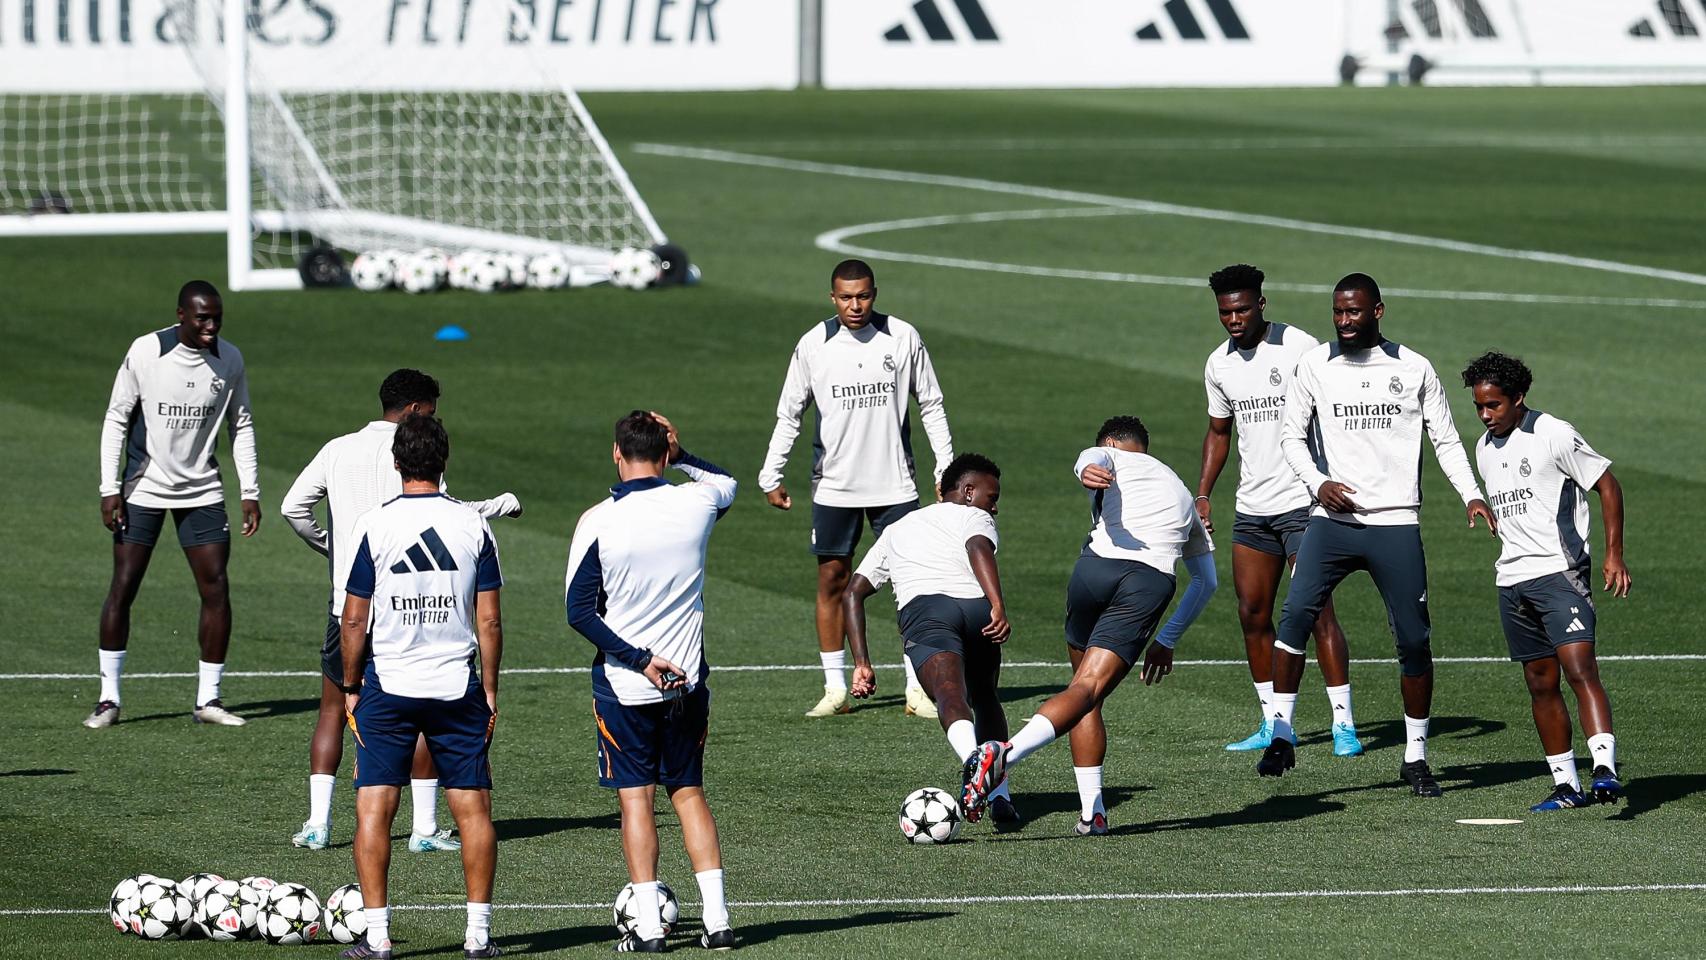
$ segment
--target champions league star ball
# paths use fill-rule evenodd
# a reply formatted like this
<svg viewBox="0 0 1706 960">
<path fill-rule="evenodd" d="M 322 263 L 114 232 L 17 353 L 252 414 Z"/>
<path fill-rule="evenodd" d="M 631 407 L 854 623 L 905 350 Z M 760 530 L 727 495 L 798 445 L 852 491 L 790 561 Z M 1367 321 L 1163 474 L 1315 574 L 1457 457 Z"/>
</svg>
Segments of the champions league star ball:
<svg viewBox="0 0 1706 960">
<path fill-rule="evenodd" d="M 558 253 L 546 253 L 535 256 L 529 261 L 527 269 L 527 285 L 536 289 L 557 289 L 562 287 L 568 282 L 570 265 L 566 257 Z"/>
<path fill-rule="evenodd" d="M 467 249 L 450 257 L 446 264 L 447 271 L 446 278 L 447 285 L 453 289 L 472 289 L 474 273 L 480 264 L 490 259 L 490 254 L 477 249 Z"/>
<path fill-rule="evenodd" d="M 485 255 L 472 265 L 469 276 L 468 289 L 482 293 L 488 293 L 507 285 L 509 273 L 507 267 L 499 262 L 492 255 Z"/>
<path fill-rule="evenodd" d="M 172 881 L 155 879 L 141 884 L 134 900 L 136 907 L 130 919 L 130 931 L 143 939 L 154 941 L 180 938 L 191 921 L 192 908 L 189 901 Z"/>
<path fill-rule="evenodd" d="M 224 880 L 222 876 L 212 873 L 197 873 L 186 878 L 178 883 L 179 890 L 191 901 L 192 906 L 200 902 L 206 893 Z"/>
<path fill-rule="evenodd" d="M 260 938 L 273 945 L 292 945 L 310 943 L 320 933 L 322 907 L 314 893 L 308 887 L 295 883 L 283 883 L 272 887 L 258 912 L 257 927 Z"/>
<path fill-rule="evenodd" d="M 625 289 L 642 290 L 657 282 L 662 271 L 662 263 L 653 251 L 625 247 L 617 253 L 611 263 L 611 284 Z"/>
<path fill-rule="evenodd" d="M 232 941 L 242 938 L 253 930 L 257 905 L 243 901 L 243 885 L 236 880 L 222 880 L 206 890 L 195 903 L 192 921 L 209 938 L 216 941 Z"/>
<path fill-rule="evenodd" d="M 278 883 L 267 877 L 252 876 L 243 878 L 240 882 L 239 901 L 243 924 L 242 937 L 252 939 L 259 937 L 258 925 L 260 910 L 264 905 L 268 894 Z"/>
<path fill-rule="evenodd" d="M 353 285 L 360 290 L 367 292 L 378 292 L 391 286 L 395 277 L 395 267 L 390 259 L 381 253 L 364 253 L 357 256 L 352 265 L 350 273 Z"/>
<path fill-rule="evenodd" d="M 430 254 L 417 254 L 405 258 L 395 281 L 398 286 L 405 291 L 414 294 L 422 294 L 437 290 L 443 279 L 443 260 Z"/>
<path fill-rule="evenodd" d="M 355 943 L 362 939 L 367 928 L 364 906 L 359 883 L 350 883 L 336 889 L 327 897 L 322 914 L 323 930 L 334 940 L 340 943 Z"/>
<path fill-rule="evenodd" d="M 911 842 L 917 844 L 939 844 L 951 842 L 958 836 L 962 825 L 962 816 L 957 802 L 943 791 L 931 786 L 915 791 L 904 800 L 899 812 L 899 825 L 902 835 Z"/>
<path fill-rule="evenodd" d="M 494 262 L 503 269 L 506 275 L 500 286 L 506 289 L 513 289 L 525 287 L 528 282 L 530 260 L 523 254 L 510 252 L 497 254 L 494 258 Z"/>
<path fill-rule="evenodd" d="M 634 907 L 635 894 L 633 884 L 629 882 L 619 893 L 614 903 L 613 918 L 619 937 L 636 935 L 635 924 L 637 917 Z M 669 885 L 659 881 L 657 889 L 663 930 L 666 936 L 679 920 L 680 914 L 679 902 Z"/>
<path fill-rule="evenodd" d="M 120 933 L 131 933 L 130 922 L 138 905 L 138 895 L 142 882 L 156 878 L 145 874 L 125 878 L 114 888 L 109 903 L 109 915 L 112 923 Z"/>
</svg>

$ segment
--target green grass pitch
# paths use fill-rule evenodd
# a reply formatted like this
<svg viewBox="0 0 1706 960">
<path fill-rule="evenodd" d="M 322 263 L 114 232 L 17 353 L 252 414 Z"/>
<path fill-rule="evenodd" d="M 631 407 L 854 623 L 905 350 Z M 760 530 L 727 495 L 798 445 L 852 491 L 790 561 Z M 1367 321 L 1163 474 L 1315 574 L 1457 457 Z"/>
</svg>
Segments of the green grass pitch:
<svg viewBox="0 0 1706 960">
<path fill-rule="evenodd" d="M 1386 620 L 1364 576 L 1340 590 L 1367 757 L 1332 759 L 1319 674 L 1304 678 L 1299 767 L 1280 782 L 1257 780 L 1253 757 L 1221 751 L 1255 722 L 1248 675 L 1239 665 L 1183 665 L 1159 688 L 1130 683 L 1109 702 L 1112 838 L 1069 838 L 1077 807 L 1065 746 L 1051 747 L 1016 773 L 1027 830 L 1002 838 L 976 826 L 945 849 L 904 846 L 893 811 L 916 786 L 953 786 L 956 768 L 934 723 L 902 717 L 893 619 L 872 603 L 881 695 L 849 717 L 808 723 L 798 715 L 816 699 L 806 510 L 770 510 L 755 483 L 789 349 L 803 328 L 828 315 L 826 231 L 921 217 L 939 220 L 855 231 L 840 242 L 874 251 L 883 307 L 921 327 L 942 378 L 958 449 L 987 452 L 1004 466 L 1001 563 L 1015 634 L 1004 690 L 1015 723 L 1063 683 L 1062 594 L 1087 518 L 1068 465 L 1106 415 L 1137 412 L 1151 425 L 1154 450 L 1193 483 L 1204 422 L 1201 361 L 1221 339 L 1206 286 L 1035 274 L 1043 270 L 1196 278 L 1241 259 L 1269 270 L 1269 316 L 1329 335 L 1326 285 L 1359 268 L 1392 289 L 1385 332 L 1435 361 L 1466 440 L 1479 431 L 1455 371 L 1488 347 L 1517 352 L 1537 370 L 1532 405 L 1570 419 L 1613 460 L 1627 493 L 1632 598 L 1601 603 L 1601 655 L 1699 653 L 1705 389 L 1698 335 L 1706 304 L 1699 239 L 1706 202 L 1706 92 L 1699 90 L 1404 90 L 1294 92 L 807 93 L 588 97 L 589 104 L 664 226 L 705 268 L 703 286 L 641 295 L 606 289 L 498 295 L 231 294 L 225 334 L 246 353 L 257 415 L 266 519 L 258 536 L 233 548 L 234 672 L 313 672 L 323 624 L 325 567 L 276 516 L 279 496 L 321 443 L 370 419 L 383 374 L 413 364 L 442 379 L 453 493 L 518 493 L 527 515 L 495 524 L 506 574 L 507 669 L 586 667 L 593 647 L 565 626 L 560 593 L 573 521 L 610 484 L 609 423 L 636 405 L 670 413 L 693 450 L 734 470 L 744 489 L 711 545 L 706 644 L 713 665 L 792 665 L 803 670 L 717 672 L 707 788 L 723 832 L 734 921 L 754 956 L 1329 956 L 1438 952 L 1507 956 L 1699 956 L 1706 917 L 1706 777 L 1694 723 L 1706 662 L 1633 660 L 1605 664 L 1630 796 L 1622 808 L 1528 816 L 1547 785 L 1519 671 L 1503 662 L 1487 534 L 1469 530 L 1430 453 L 1423 468 L 1436 656 L 1492 660 L 1440 664 L 1431 759 L 1448 792 L 1422 803 L 1395 786 L 1401 728 Z M 319 689 L 313 676 L 236 676 L 225 699 L 252 722 L 242 730 L 197 728 L 188 716 L 194 681 L 143 676 L 193 670 L 194 592 L 176 548 L 162 548 L 136 606 L 122 725 L 99 733 L 77 725 L 92 705 L 96 615 L 110 574 L 108 539 L 96 516 L 97 430 L 114 369 L 131 337 L 169 322 L 175 286 L 194 275 L 222 281 L 220 238 L 0 241 L 8 303 L 0 312 L 0 489 L 6 509 L 0 615 L 9 724 L 0 763 L 0 953 L 14 957 L 256 957 L 263 945 L 150 944 L 116 936 L 95 910 L 130 872 L 264 874 L 326 891 L 353 878 L 351 791 L 339 783 L 332 850 L 312 854 L 287 845 L 305 813 L 306 744 Z M 610 949 L 608 903 L 624 881 L 613 797 L 595 786 L 587 675 L 506 673 L 494 754 L 500 867 L 495 937 L 512 953 L 591 956 Z M 398 914 L 399 957 L 453 956 L 461 933 L 459 863 L 398 852 L 392 888 Z M 1215 496 L 1223 587 L 1179 651 L 1193 661 L 1241 658 L 1227 551 L 1234 481 L 1229 471 Z M 663 876 L 690 902 L 697 896 L 672 818 L 663 815 Z M 1300 229 L 1300 221 L 1454 241 L 1454 245 Z M 1495 253 L 1486 246 L 1638 265 L 1630 270 Z M 791 461 L 789 484 L 803 503 L 809 451 Z M 467 343 L 434 343 L 444 323 L 467 327 Z M 1515 827 L 1460 826 L 1470 817 L 1522 817 Z M 721 161 L 655 145 L 730 151 Z"/>
</svg>

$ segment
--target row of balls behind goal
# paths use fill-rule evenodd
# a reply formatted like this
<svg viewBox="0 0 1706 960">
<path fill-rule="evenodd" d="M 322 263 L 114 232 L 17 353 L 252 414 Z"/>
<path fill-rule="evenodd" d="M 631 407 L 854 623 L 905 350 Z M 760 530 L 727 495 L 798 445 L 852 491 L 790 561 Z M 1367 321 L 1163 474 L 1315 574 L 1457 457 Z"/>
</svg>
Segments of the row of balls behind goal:
<svg viewBox="0 0 1706 960">
<path fill-rule="evenodd" d="M 109 905 L 110 920 L 119 933 L 153 941 L 202 938 L 217 941 L 258 940 L 281 946 L 307 944 L 324 935 L 340 943 L 355 943 L 367 930 L 360 885 L 352 882 L 337 888 L 322 902 L 308 886 L 256 876 L 231 881 L 213 873 L 198 873 L 178 882 L 144 873 L 123 879 L 113 891 Z M 633 884 L 627 884 L 618 895 L 611 910 L 618 936 L 631 934 L 635 920 Z M 667 932 L 680 920 L 679 901 L 667 884 L 659 883 L 660 912 Z"/>
<path fill-rule="evenodd" d="M 624 247 L 602 262 L 571 261 L 565 254 L 553 251 L 530 255 L 509 251 L 469 249 L 449 253 L 432 247 L 416 250 L 388 249 L 359 253 L 346 268 L 341 252 L 329 247 L 317 247 L 304 254 L 298 268 L 303 281 L 309 287 L 352 287 L 368 293 L 397 289 L 417 295 L 450 288 L 483 293 L 522 289 L 549 290 L 606 283 L 622 289 L 639 290 L 668 285 L 697 283 L 699 271 L 679 246 L 661 243 L 651 248 Z"/>
</svg>

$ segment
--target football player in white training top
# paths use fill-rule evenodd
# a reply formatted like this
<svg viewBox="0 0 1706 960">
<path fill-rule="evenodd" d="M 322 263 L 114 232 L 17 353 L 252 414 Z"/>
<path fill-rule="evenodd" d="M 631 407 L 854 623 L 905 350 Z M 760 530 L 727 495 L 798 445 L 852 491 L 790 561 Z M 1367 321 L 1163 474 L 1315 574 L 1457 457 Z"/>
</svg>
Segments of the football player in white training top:
<svg viewBox="0 0 1706 960">
<path fill-rule="evenodd" d="M 98 703 L 83 725 L 101 729 L 117 722 L 120 711 L 120 681 L 129 639 L 130 612 L 156 544 L 169 516 L 192 571 L 200 597 L 198 687 L 192 715 L 196 722 L 238 726 L 246 721 L 225 709 L 219 692 L 232 626 L 227 579 L 230 539 L 221 473 L 214 453 L 221 425 L 227 427 L 240 491 L 243 536 L 253 536 L 261 520 L 254 427 L 243 358 L 237 348 L 219 336 L 223 321 L 222 297 L 211 283 L 198 280 L 184 284 L 177 297 L 177 323 L 133 341 L 117 374 L 101 431 L 101 516 L 113 536 L 113 579 L 99 619 L 100 690 Z"/>
<path fill-rule="evenodd" d="M 1617 802 L 1621 795 L 1609 701 L 1599 677 L 1595 653 L 1596 627 L 1588 543 L 1589 511 L 1585 491 L 1591 489 L 1600 495 L 1606 547 L 1602 570 L 1605 591 L 1627 597 L 1632 581 L 1623 559 L 1623 495 L 1607 459 L 1593 450 L 1570 423 L 1525 406 L 1533 374 L 1520 360 L 1492 351 L 1470 362 L 1461 376 L 1488 431 L 1476 445 L 1478 467 L 1497 518 L 1502 548 L 1496 567 L 1500 614 L 1511 658 L 1522 663 L 1538 732 L 1554 782 L 1553 792 L 1530 810 L 1538 812 Z M 1589 789 L 1583 792 L 1571 742 L 1570 716 L 1560 690 L 1560 672 L 1575 692 L 1591 757 L 1592 777 Z"/>
<path fill-rule="evenodd" d="M 842 598 L 852 572 L 852 558 L 867 520 L 878 537 L 888 525 L 919 506 L 908 415 L 909 397 L 916 396 L 933 455 L 935 480 L 953 457 L 952 440 L 942 395 L 930 358 L 917 329 L 899 318 L 877 313 L 874 274 L 862 260 L 845 260 L 832 270 L 831 299 L 837 315 L 812 327 L 799 339 L 791 358 L 777 408 L 777 420 L 758 482 L 772 506 L 788 511 L 793 501 L 782 481 L 784 468 L 807 407 L 817 406 L 812 479 L 812 550 L 818 561 L 816 624 L 825 688 L 823 698 L 805 715 L 823 717 L 849 712 Z M 934 718 L 937 710 L 919 685 L 910 660 L 902 656 L 908 679 L 905 712 Z"/>
<path fill-rule="evenodd" d="M 1247 738 L 1225 745 L 1228 751 L 1264 750 L 1272 740 L 1274 600 L 1288 562 L 1294 562 L 1309 520 L 1312 496 L 1285 461 L 1279 441 L 1286 392 L 1300 356 L 1320 343 L 1298 328 L 1264 318 L 1263 271 L 1247 264 L 1234 264 L 1212 274 L 1208 281 L 1215 295 L 1219 319 L 1229 337 L 1207 357 L 1204 376 L 1208 405 L 1208 426 L 1203 440 L 1202 466 L 1194 504 L 1208 531 L 1213 532 L 1210 496 L 1226 461 L 1235 422 L 1240 465 L 1233 528 L 1232 568 L 1247 659 L 1261 710 L 1262 725 Z M 1364 751 L 1354 728 L 1346 639 L 1328 600 L 1313 630 L 1320 670 L 1325 681 L 1333 718 L 1331 730 L 1335 756 L 1358 756 Z"/>
</svg>

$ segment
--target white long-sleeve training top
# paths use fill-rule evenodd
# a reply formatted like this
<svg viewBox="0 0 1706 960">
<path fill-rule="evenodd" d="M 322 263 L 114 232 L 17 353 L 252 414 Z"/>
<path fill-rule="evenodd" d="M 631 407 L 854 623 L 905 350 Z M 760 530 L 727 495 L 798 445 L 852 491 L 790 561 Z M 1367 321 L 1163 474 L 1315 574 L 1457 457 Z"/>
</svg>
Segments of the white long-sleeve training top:
<svg viewBox="0 0 1706 960">
<path fill-rule="evenodd" d="M 122 495 L 132 505 L 161 509 L 215 505 L 223 501 L 222 479 L 215 451 L 220 424 L 227 425 L 242 500 L 259 500 L 256 442 L 243 358 L 239 350 L 221 337 L 206 351 L 182 345 L 174 325 L 137 338 L 130 346 L 116 375 L 102 427 L 100 496 Z"/>
<path fill-rule="evenodd" d="M 345 588 L 360 539 L 353 535 L 359 518 L 402 494 L 402 478 L 397 471 L 392 449 L 397 423 L 379 419 L 354 432 L 336 438 L 325 444 L 289 487 L 279 511 L 292 528 L 311 548 L 328 557 L 331 580 L 329 615 L 339 616 L 345 601 Z M 521 507 L 513 495 L 506 493 L 494 499 L 464 503 L 485 519 L 512 514 Z M 322 528 L 312 512 L 323 499 L 327 503 L 327 528 Z"/>
<path fill-rule="evenodd" d="M 896 317 L 878 314 L 861 330 L 849 330 L 833 317 L 813 326 L 800 338 L 790 360 L 777 408 L 777 420 L 759 478 L 760 489 L 768 493 L 782 483 L 783 471 L 807 408 L 816 405 L 818 422 L 814 440 L 813 501 L 828 506 L 855 507 L 885 506 L 918 499 L 908 416 L 909 396 L 915 396 L 935 461 L 935 479 L 953 458 L 953 445 L 943 397 L 931 360 L 915 327 Z"/>
<path fill-rule="evenodd" d="M 1349 496 L 1362 510 L 1353 514 L 1332 513 L 1317 501 L 1312 514 L 1370 526 L 1418 524 L 1421 499 L 1420 470 L 1422 435 L 1426 433 L 1444 473 L 1465 504 L 1482 498 L 1434 368 L 1423 355 L 1385 339 L 1367 350 L 1343 351 L 1336 340 L 1309 350 L 1300 360 L 1287 397 L 1281 441 L 1286 460 L 1314 496 L 1329 478 L 1355 490 Z"/>
</svg>

